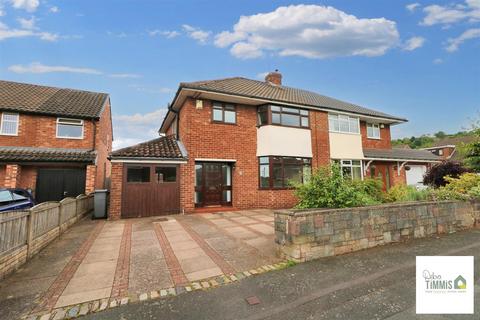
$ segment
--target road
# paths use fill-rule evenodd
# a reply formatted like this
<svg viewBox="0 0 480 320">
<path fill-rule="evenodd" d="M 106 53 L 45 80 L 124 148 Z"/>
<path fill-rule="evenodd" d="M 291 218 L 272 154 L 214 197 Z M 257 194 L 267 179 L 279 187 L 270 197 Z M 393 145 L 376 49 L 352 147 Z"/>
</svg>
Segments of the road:
<svg viewBox="0 0 480 320">
<path fill-rule="evenodd" d="M 424 316 L 415 316 L 415 255 L 473 255 L 475 259 L 475 275 L 480 273 L 480 230 L 472 230 L 445 236 L 411 241 L 406 243 L 389 245 L 336 257 L 327 258 L 248 278 L 235 283 L 206 291 L 197 291 L 170 298 L 130 304 L 87 316 L 85 319 L 223 319 L 351 319 L 387 319 L 391 320 L 410 319 L 479 319 L 480 291 L 478 276 L 475 285 L 475 295 L 476 315 Z M 245 299 L 254 295 L 260 300 L 259 304 L 249 305 Z"/>
</svg>

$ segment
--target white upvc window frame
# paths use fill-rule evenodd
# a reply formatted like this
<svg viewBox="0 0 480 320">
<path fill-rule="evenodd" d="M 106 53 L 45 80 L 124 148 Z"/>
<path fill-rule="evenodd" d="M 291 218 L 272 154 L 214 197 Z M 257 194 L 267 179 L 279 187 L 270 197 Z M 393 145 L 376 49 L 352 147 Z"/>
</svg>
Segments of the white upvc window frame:
<svg viewBox="0 0 480 320">
<path fill-rule="evenodd" d="M 56 121 L 56 138 L 65 139 L 73 139 L 80 140 L 84 139 L 84 120 L 80 119 L 69 118 L 63 117 L 58 117 Z M 60 136 L 59 133 L 59 124 L 68 125 L 81 126 L 82 130 L 81 136 L 79 137 Z M 66 122 L 62 122 L 62 120 L 75 121 L 79 121 L 78 124 L 74 124 Z"/>
<path fill-rule="evenodd" d="M 328 117 L 329 132 L 330 132 L 359 135 L 360 133 L 360 119 L 357 117 L 353 117 L 348 115 L 342 114 L 330 113 L 329 112 Z M 346 122 L 348 122 L 348 131 L 344 130 L 341 129 L 341 121 Z M 332 122 L 336 121 L 339 128 L 335 129 L 335 125 L 332 126 Z M 354 132 L 352 129 L 353 126 L 352 123 L 355 123 L 356 130 Z"/>
<path fill-rule="evenodd" d="M 345 167 L 349 167 L 351 172 L 352 172 L 351 177 L 352 180 L 354 180 L 353 175 L 353 168 L 360 168 L 360 179 L 363 180 L 364 180 L 363 164 L 363 161 L 358 159 L 340 159 L 338 160 L 341 170 L 342 168 L 342 176 L 343 174 L 343 168 Z M 355 161 L 359 161 L 359 165 L 356 165 L 352 163 Z"/>
<path fill-rule="evenodd" d="M 371 139 L 375 139 L 379 140 L 381 139 L 381 135 L 380 124 L 374 123 L 368 123 L 366 124 L 367 138 Z M 369 134 L 369 126 L 371 129 L 371 133 L 373 133 L 373 135 Z M 378 132 L 378 136 L 375 135 L 375 129 L 376 130 L 377 130 L 376 132 Z"/>
<path fill-rule="evenodd" d="M 0 135 L 9 136 L 18 136 L 19 127 L 19 123 L 20 117 L 19 113 L 9 112 L 2 112 L 1 116 L 0 125 Z M 3 132 L 5 119 L 4 118 L 5 115 L 16 116 L 16 122 L 15 133 L 5 133 Z M 7 122 L 12 122 L 14 121 L 7 120 Z"/>
</svg>

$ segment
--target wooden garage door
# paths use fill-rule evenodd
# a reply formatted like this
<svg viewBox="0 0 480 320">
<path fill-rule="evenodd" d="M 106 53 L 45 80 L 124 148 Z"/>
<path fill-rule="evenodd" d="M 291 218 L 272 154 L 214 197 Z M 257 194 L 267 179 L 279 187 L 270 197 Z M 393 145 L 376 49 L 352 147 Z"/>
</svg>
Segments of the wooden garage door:
<svg viewBox="0 0 480 320">
<path fill-rule="evenodd" d="M 66 197 L 75 197 L 85 192 L 86 172 L 85 168 L 40 168 L 38 171 L 35 193 L 36 201 L 39 203 L 47 201 L 59 201 Z"/>
<path fill-rule="evenodd" d="M 152 164 L 132 165 L 130 164 L 125 166 L 123 185 L 122 204 L 122 217 L 139 217 L 165 215 L 179 213 L 180 209 L 179 170 L 178 165 L 164 165 Z"/>
</svg>

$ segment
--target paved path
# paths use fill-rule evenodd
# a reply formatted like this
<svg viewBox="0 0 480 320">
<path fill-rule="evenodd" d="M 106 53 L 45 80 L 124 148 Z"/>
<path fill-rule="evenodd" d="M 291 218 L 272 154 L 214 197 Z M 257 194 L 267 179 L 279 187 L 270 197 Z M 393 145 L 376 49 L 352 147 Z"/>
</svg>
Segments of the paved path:
<svg viewBox="0 0 480 320">
<path fill-rule="evenodd" d="M 85 319 L 160 319 L 164 320 L 173 319 L 250 319 L 286 319 L 385 319 L 394 320 L 427 319 L 435 320 L 450 319 L 479 319 L 480 297 L 480 282 L 478 276 L 480 272 L 480 230 L 472 230 L 437 238 L 421 239 L 402 244 L 394 244 L 336 257 L 325 258 L 278 271 L 269 272 L 208 291 L 197 291 L 166 299 L 158 299 L 140 303 L 133 303 L 104 311 L 88 315 Z M 415 316 L 415 255 L 473 255 L 475 259 L 475 295 L 476 315 Z M 253 296 L 259 297 L 260 304 L 248 305 L 244 299 Z"/>
<path fill-rule="evenodd" d="M 17 273 L 12 275 L 0 284 L 0 318 L 10 319 L 31 310 L 36 313 L 51 310 L 95 300 L 130 297 L 157 290 L 178 286 L 205 279 L 249 270 L 280 261 L 275 255 L 274 242 L 273 215 L 270 210 L 251 210 L 249 211 L 225 212 L 212 214 L 184 215 L 122 220 L 113 222 L 84 220 L 69 230 Z"/>
</svg>

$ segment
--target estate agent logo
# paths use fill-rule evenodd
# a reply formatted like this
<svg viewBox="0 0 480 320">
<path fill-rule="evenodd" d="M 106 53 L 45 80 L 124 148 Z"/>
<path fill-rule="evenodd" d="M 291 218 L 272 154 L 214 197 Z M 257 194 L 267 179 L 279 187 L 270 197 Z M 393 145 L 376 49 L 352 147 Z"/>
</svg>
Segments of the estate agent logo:
<svg viewBox="0 0 480 320">
<path fill-rule="evenodd" d="M 473 266 L 474 260 L 472 256 L 416 256 L 416 308 L 417 314 L 473 314 L 474 310 Z"/>
</svg>

